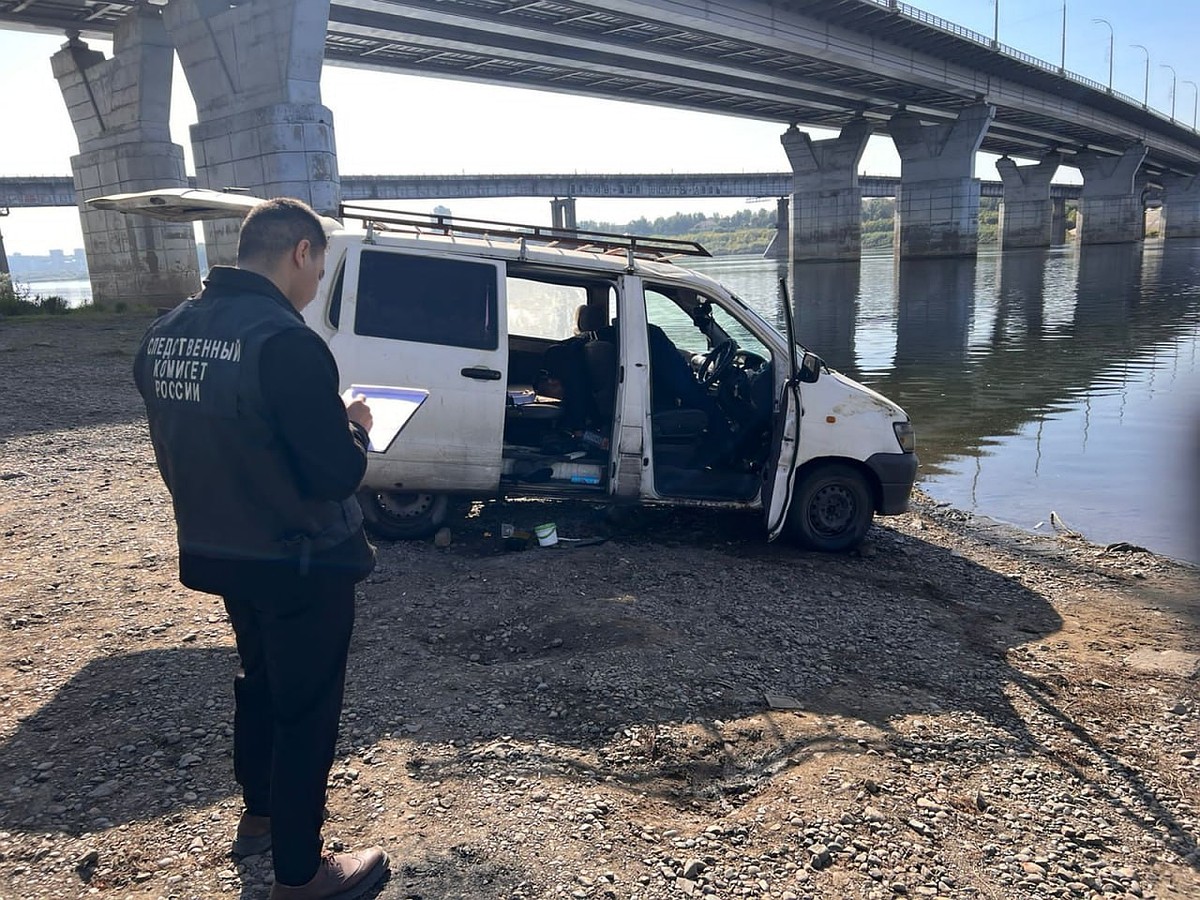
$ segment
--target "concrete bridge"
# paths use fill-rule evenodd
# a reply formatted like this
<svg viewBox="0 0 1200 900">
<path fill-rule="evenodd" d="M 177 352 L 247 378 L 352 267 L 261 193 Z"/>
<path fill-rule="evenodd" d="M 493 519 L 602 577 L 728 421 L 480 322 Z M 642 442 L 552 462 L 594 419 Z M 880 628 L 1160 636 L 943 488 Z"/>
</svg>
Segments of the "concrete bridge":
<svg viewBox="0 0 1200 900">
<path fill-rule="evenodd" d="M 437 200 L 511 197 L 600 198 L 615 199 L 638 198 L 716 198 L 789 197 L 793 191 L 793 174 L 786 172 L 769 173 L 569 174 L 456 175 L 367 175 L 341 176 L 341 193 L 343 200 Z M 80 201 L 71 177 L 0 177 L 0 206 L 8 208 L 77 206 Z M 859 180 L 864 198 L 896 197 L 901 185 L 900 177 L 860 175 Z M 1050 184 L 1049 189 L 1051 199 L 1077 200 L 1083 191 L 1080 185 Z M 1003 181 L 980 181 L 980 196 L 1004 198 Z M 194 175 L 187 180 L 193 186 L 197 185 Z"/>
<path fill-rule="evenodd" d="M 1048 246 L 1052 236 L 1051 178 L 1063 162 L 1082 171 L 1080 240 L 1085 244 L 1138 241 L 1143 180 L 1162 182 L 1167 236 L 1200 235 L 1200 134 L 1121 94 L 894 0 L 833 0 L 800 4 L 778 0 L 610 0 L 601 8 L 579 0 L 263 0 L 235 5 L 196 0 L 155 0 L 84 4 L 70 0 L 0 0 L 0 23 L 70 34 L 52 62 L 81 144 L 72 166 L 77 189 L 86 196 L 186 183 L 180 146 L 171 143 L 167 123 L 172 56 L 177 51 L 195 98 L 199 122 L 190 129 L 199 185 L 242 185 L 255 193 L 296 195 L 329 212 L 340 198 L 332 112 L 319 102 L 322 61 L 651 103 L 771 120 L 789 126 L 781 139 L 792 169 L 790 254 L 795 260 L 857 258 L 861 248 L 859 162 L 869 136 L 890 134 L 901 157 L 897 249 L 903 258 L 970 255 L 976 250 L 979 186 L 974 157 L 979 148 L 1003 154 L 1004 246 Z M 97 297 L 137 291 L 151 300 L 176 295 L 195 282 L 194 247 L 186 230 L 148 223 L 129 224 L 97 211 L 86 211 L 84 231 Z M 207 225 L 207 244 L 217 260 L 231 254 L 237 226 Z M 114 37 L 114 57 L 107 60 L 84 43 L 93 34 Z M 796 125 L 841 129 L 839 138 L 815 140 Z M 1018 167 L 1011 156 L 1039 161 Z"/>
<path fill-rule="evenodd" d="M 577 219 L 575 198 L 684 198 L 778 197 L 777 234 L 766 254 L 777 259 L 788 257 L 789 210 L 794 178 L 790 172 L 770 173 L 570 174 L 342 176 L 340 193 L 345 201 L 441 200 L 516 197 L 551 197 L 552 225 L 573 228 Z M 62 177 L 0 177 L 0 208 L 55 207 L 77 206 L 81 203 L 72 178 Z M 1078 185 L 1051 184 L 1049 189 L 1054 218 L 1051 245 L 1065 242 L 1066 200 L 1078 200 L 1082 190 Z M 861 175 L 859 180 L 864 198 L 897 197 L 902 181 L 897 177 Z M 1002 181 L 980 181 L 981 197 L 1004 198 L 1004 186 Z M 187 182 L 195 187 L 194 175 Z"/>
</svg>

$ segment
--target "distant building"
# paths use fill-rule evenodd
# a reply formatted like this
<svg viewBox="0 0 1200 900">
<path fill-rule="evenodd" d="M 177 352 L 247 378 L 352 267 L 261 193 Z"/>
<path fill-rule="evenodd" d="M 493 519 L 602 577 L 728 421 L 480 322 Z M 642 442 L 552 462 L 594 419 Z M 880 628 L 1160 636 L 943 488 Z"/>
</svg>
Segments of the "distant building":
<svg viewBox="0 0 1200 900">
<path fill-rule="evenodd" d="M 76 248 L 69 254 L 60 249 L 52 249 L 48 255 L 30 255 L 19 253 L 9 253 L 9 266 L 14 281 L 31 283 L 42 281 L 75 280 L 87 278 L 88 274 L 85 255 L 82 248 Z"/>
</svg>

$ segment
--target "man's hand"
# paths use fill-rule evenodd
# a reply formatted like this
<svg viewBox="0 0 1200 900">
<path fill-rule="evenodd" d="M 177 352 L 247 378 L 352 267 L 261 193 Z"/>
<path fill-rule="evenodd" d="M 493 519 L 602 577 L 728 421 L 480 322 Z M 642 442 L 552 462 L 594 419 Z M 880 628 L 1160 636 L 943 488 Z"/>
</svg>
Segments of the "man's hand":
<svg viewBox="0 0 1200 900">
<path fill-rule="evenodd" d="M 361 395 L 356 395 L 346 401 L 347 415 L 350 421 L 354 422 L 360 425 L 369 432 L 373 423 L 373 417 L 369 407 Z"/>
</svg>

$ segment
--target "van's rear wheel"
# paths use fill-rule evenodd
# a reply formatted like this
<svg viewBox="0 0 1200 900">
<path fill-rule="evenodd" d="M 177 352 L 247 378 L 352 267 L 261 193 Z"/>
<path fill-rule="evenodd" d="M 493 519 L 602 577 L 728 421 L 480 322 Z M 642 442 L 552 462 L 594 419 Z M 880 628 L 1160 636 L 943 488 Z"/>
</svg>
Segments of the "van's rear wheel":
<svg viewBox="0 0 1200 900">
<path fill-rule="evenodd" d="M 450 503 L 447 495 L 441 494 L 389 491 L 363 491 L 358 494 L 367 530 L 373 537 L 390 540 L 407 540 L 424 538 L 432 535 L 446 522 Z"/>
<path fill-rule="evenodd" d="M 787 530 L 790 537 L 806 548 L 824 552 L 841 552 L 854 548 L 863 540 L 872 522 L 874 511 L 871 489 L 863 474 L 851 466 L 839 463 L 830 463 L 811 470 L 798 486 L 788 515 Z"/>
</svg>

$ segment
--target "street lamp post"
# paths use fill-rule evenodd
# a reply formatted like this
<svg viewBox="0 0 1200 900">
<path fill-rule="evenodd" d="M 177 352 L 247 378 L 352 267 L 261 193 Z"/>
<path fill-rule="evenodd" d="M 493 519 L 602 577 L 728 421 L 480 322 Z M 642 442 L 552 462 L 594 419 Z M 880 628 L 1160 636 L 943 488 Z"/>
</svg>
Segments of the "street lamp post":
<svg viewBox="0 0 1200 900">
<path fill-rule="evenodd" d="M 992 45 L 993 49 L 998 48 L 999 44 L 998 39 L 999 15 L 999 10 L 1000 0 L 993 0 L 995 9 L 994 16 L 994 27 Z"/>
<path fill-rule="evenodd" d="M 1161 67 L 1171 69 L 1173 79 L 1171 93 L 1171 119 L 1173 123 L 1175 120 L 1176 93 L 1177 87 L 1177 76 L 1176 71 L 1170 64 L 1160 64 Z"/>
<path fill-rule="evenodd" d="M 1150 57 L 1148 49 L 1144 46 L 1139 44 L 1131 44 L 1130 46 L 1134 48 L 1142 49 L 1146 56 L 1145 71 L 1145 81 L 1144 92 L 1143 109 L 1148 108 L 1148 89 L 1149 79 Z"/>
<path fill-rule="evenodd" d="M 1062 37 L 1061 46 L 1060 73 L 1065 72 L 1066 37 L 1067 29 L 1067 0 L 1063 0 L 1062 7 Z"/>
<path fill-rule="evenodd" d="M 1186 80 L 1182 83 L 1190 85 L 1193 87 L 1194 94 L 1193 113 L 1193 131 L 1197 131 L 1197 117 L 1198 105 L 1200 105 L 1200 89 L 1195 81 Z"/>
<path fill-rule="evenodd" d="M 1111 23 L 1106 19 L 1097 17 L 1092 20 L 1094 24 L 1103 24 L 1108 27 L 1110 33 L 1109 52 L 1109 66 L 1108 91 L 1112 93 L 1113 75 L 1113 58 L 1114 32 Z"/>
</svg>

